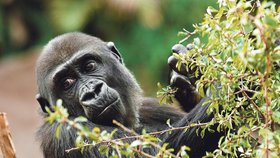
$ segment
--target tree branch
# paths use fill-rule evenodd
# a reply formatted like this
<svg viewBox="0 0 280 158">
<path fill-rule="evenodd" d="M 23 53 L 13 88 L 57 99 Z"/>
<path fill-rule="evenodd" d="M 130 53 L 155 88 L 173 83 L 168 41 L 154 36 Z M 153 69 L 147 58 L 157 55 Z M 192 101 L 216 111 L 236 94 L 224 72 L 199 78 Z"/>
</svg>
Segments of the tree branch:
<svg viewBox="0 0 280 158">
<path fill-rule="evenodd" d="M 1 113 L 0 111 L 0 145 L 4 158 L 16 158 L 15 150 L 14 145 L 12 141 L 10 132 L 7 119 L 5 113 Z"/>
</svg>

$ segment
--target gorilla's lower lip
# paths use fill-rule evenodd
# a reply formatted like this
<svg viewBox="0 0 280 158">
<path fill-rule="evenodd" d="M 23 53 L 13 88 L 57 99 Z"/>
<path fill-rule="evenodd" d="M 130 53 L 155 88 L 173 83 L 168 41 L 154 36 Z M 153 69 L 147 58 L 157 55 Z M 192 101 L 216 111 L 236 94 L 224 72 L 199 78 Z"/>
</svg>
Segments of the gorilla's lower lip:
<svg viewBox="0 0 280 158">
<path fill-rule="evenodd" d="M 105 108 L 104 109 L 97 117 L 101 116 L 103 114 L 109 109 L 113 106 L 118 102 L 119 102 L 119 99 L 117 99 L 114 101 L 109 105 Z"/>
</svg>

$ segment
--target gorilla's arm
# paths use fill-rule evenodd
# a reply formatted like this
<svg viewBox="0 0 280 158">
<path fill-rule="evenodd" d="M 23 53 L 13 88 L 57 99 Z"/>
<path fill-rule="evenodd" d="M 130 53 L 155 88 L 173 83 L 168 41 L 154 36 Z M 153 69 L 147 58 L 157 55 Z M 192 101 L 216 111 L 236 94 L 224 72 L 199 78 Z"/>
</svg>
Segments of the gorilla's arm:
<svg viewBox="0 0 280 158">
<path fill-rule="evenodd" d="M 177 110 L 170 106 L 166 105 L 159 105 L 157 99 L 147 98 L 143 100 L 143 104 L 139 111 L 140 117 L 140 121 L 144 128 L 150 132 L 168 129 L 169 128 L 166 122 L 169 118 L 173 128 L 174 127 L 181 127 L 189 125 L 192 123 L 204 123 L 209 122 L 213 118 L 213 114 L 208 115 L 206 111 L 209 106 L 209 104 L 202 105 L 206 100 L 207 102 L 207 98 L 201 99 L 197 105 L 188 113 Z M 180 150 L 183 145 L 190 147 L 191 151 L 187 153 L 192 157 L 197 158 L 205 155 L 206 151 L 212 151 L 217 148 L 218 142 L 223 133 L 216 132 L 212 133 L 206 130 L 203 138 L 199 135 L 199 131 L 197 135 L 197 130 L 201 127 L 194 127 L 189 129 L 185 132 L 182 130 L 174 130 L 171 134 L 167 133 L 158 136 L 162 141 L 162 143 L 168 143 L 169 145 L 168 147 L 174 149 L 174 153 L 176 153 Z M 215 129 L 215 127 L 212 128 Z"/>
<path fill-rule="evenodd" d="M 222 133 L 216 132 L 212 133 L 207 130 L 206 129 L 205 134 L 203 138 L 198 134 L 201 132 L 195 132 L 201 127 L 194 127 L 189 129 L 186 132 L 179 130 L 172 132 L 172 134 L 166 134 L 163 139 L 164 144 L 165 143 L 169 143 L 169 147 L 174 149 L 176 154 L 176 152 L 178 152 L 183 145 L 190 147 L 191 151 L 189 152 L 188 153 L 190 157 L 201 157 L 205 155 L 206 151 L 212 151 L 217 148 L 218 142 L 220 138 L 222 135 Z M 208 104 L 204 105 L 202 104 L 208 99 L 206 98 L 205 98 L 200 101 L 198 105 L 197 105 L 182 119 L 173 126 L 176 127 L 180 127 L 188 125 L 192 123 L 202 123 L 209 122 L 213 118 L 213 114 L 207 115 L 206 111 L 209 106 Z M 212 128 L 215 129 L 215 127 Z"/>
<path fill-rule="evenodd" d="M 160 105 L 156 99 L 150 98 L 145 98 L 142 106 L 139 111 L 140 113 L 140 121 L 144 128 L 150 132 L 162 130 L 171 128 L 167 126 L 166 122 L 169 118 L 173 127 L 181 127 L 186 126 L 192 123 L 204 123 L 209 122 L 213 118 L 213 114 L 208 115 L 206 111 L 209 106 L 209 104 L 202 105 L 206 100 L 207 102 L 207 98 L 203 98 L 189 113 L 185 113 L 181 111 L 177 110 L 170 106 L 166 105 Z M 177 153 L 183 145 L 190 147 L 191 151 L 188 153 L 190 157 L 201 157 L 205 155 L 206 151 L 212 151 L 217 148 L 218 142 L 223 133 L 216 132 L 212 133 L 206 130 L 203 138 L 198 134 L 201 132 L 195 132 L 201 127 L 194 127 L 189 129 L 185 132 L 182 130 L 175 130 L 170 134 L 166 133 L 163 135 L 159 135 L 163 143 L 167 143 L 170 145 L 167 147 L 175 149 L 174 153 Z M 215 127 L 212 128 L 215 129 Z"/>
<path fill-rule="evenodd" d="M 170 122 L 171 124 L 176 122 L 181 119 L 186 115 L 186 113 L 176 109 L 175 108 L 170 106 L 171 105 L 160 105 L 158 100 L 154 98 L 144 98 L 143 101 L 143 103 L 139 110 L 140 119 L 140 123 L 146 130 L 151 131 L 149 132 L 163 130 L 168 128 L 167 122 L 170 118 Z"/>
<path fill-rule="evenodd" d="M 204 123 L 209 122 L 213 117 L 213 113 L 208 115 L 206 111 L 210 104 L 204 104 L 208 98 L 202 98 L 196 90 L 195 83 L 197 79 L 194 74 L 194 70 L 186 71 L 186 65 L 182 64 L 180 71 L 176 65 L 178 60 L 171 56 L 168 59 L 168 63 L 171 70 L 170 73 L 170 86 L 177 89 L 175 97 L 178 101 L 184 110 L 189 113 L 184 116 L 180 121 L 174 124 L 174 127 L 182 127 L 188 125 L 192 123 Z M 170 135 L 165 135 L 163 139 L 163 143 L 169 143 L 169 148 L 174 148 L 175 152 L 178 152 L 183 145 L 189 146 L 191 150 L 188 154 L 192 157 L 200 157 L 204 156 L 206 151 L 212 151 L 217 148 L 218 142 L 223 133 L 216 132 L 212 133 L 206 130 L 203 138 L 199 135 L 199 131 L 197 135 L 197 130 L 201 127 L 194 127 L 189 129 L 185 132 L 179 131 L 175 131 Z M 181 44 L 177 44 L 172 47 L 172 52 L 178 54 L 182 54 L 187 53 L 191 49 L 190 44 L 186 47 Z"/>
</svg>

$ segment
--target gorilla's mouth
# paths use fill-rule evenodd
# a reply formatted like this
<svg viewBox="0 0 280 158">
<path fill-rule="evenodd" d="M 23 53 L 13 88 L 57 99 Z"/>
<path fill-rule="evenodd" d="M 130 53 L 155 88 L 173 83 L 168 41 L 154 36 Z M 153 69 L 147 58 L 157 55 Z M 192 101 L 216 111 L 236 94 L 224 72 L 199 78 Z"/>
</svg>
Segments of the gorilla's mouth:
<svg viewBox="0 0 280 158">
<path fill-rule="evenodd" d="M 86 106 L 84 106 L 84 110 L 87 118 L 91 121 L 98 124 L 112 126 L 112 120 L 116 120 L 120 122 L 123 122 L 124 110 L 125 112 L 123 105 L 122 107 L 121 99 L 119 98 L 115 99 L 113 99 L 115 100 L 108 104 L 105 104 L 103 103 L 102 107 L 97 107 L 95 103 L 95 107 L 94 104 L 93 104 Z"/>
<path fill-rule="evenodd" d="M 103 109 L 104 110 L 99 113 L 101 114 L 98 114 L 97 118 L 100 117 L 105 114 L 106 116 L 106 112 L 107 113 L 113 108 L 118 108 L 113 106 L 117 105 L 120 101 L 120 100 L 118 97 L 117 99 Z"/>
</svg>

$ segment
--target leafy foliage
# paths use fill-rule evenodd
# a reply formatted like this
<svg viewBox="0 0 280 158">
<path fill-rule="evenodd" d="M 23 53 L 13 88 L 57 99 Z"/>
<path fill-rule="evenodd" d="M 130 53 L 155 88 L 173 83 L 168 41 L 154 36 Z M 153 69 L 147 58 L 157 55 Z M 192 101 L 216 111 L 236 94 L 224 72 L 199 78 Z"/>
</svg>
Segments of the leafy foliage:
<svg viewBox="0 0 280 158">
<path fill-rule="evenodd" d="M 111 158 L 126 156 L 127 157 L 134 157 L 139 156 L 151 158 L 154 157 L 160 157 L 164 158 L 171 157 L 177 158 L 181 157 L 184 158 L 188 158 L 187 151 L 191 150 L 187 146 L 182 146 L 180 150 L 177 155 L 172 154 L 173 149 L 168 149 L 167 144 L 163 144 L 163 146 L 159 146 L 158 144 L 160 140 L 156 137 L 156 135 L 175 130 L 180 130 L 190 128 L 197 126 L 203 126 L 206 124 L 195 124 L 189 125 L 185 127 L 181 127 L 168 130 L 154 132 L 152 133 L 147 133 L 144 128 L 141 135 L 138 134 L 132 130 L 125 127 L 114 119 L 113 123 L 117 125 L 122 131 L 127 133 L 125 137 L 119 138 L 114 137 L 118 130 L 118 128 L 110 132 L 103 130 L 103 131 L 98 127 L 94 127 L 93 129 L 89 129 L 81 124 L 88 120 L 83 117 L 79 117 L 73 120 L 68 119 L 69 115 L 67 111 L 62 105 L 62 101 L 58 99 L 56 107 L 54 105 L 54 113 L 47 109 L 49 115 L 46 119 L 47 123 L 52 123 L 55 121 L 59 122 L 61 126 L 62 125 L 66 124 L 69 128 L 73 128 L 77 130 L 76 147 L 66 150 L 68 153 L 74 150 L 81 150 L 82 152 L 89 149 L 89 150 L 93 147 L 98 147 L 99 152 L 104 155 Z M 158 152 L 155 156 L 147 154 L 144 150 L 148 148 L 155 148 Z M 59 138 L 60 129 L 60 125 L 56 130 L 56 137 Z"/>
<path fill-rule="evenodd" d="M 213 121 L 209 122 L 209 125 L 219 123 L 217 130 L 227 129 L 227 134 L 221 140 L 219 144 L 219 148 L 212 153 L 208 153 L 206 157 L 235 157 L 239 153 L 244 157 L 278 157 L 280 154 L 280 131 L 279 127 L 280 91 L 280 47 L 279 43 L 280 33 L 280 8 L 276 9 L 276 5 L 272 2 L 247 1 L 219 0 L 219 10 L 209 7 L 202 23 L 194 26 L 196 30 L 192 33 L 185 31 L 181 33 L 186 35 L 197 36 L 192 43 L 193 49 L 185 54 L 173 54 L 179 60 L 178 67 L 185 65 L 187 69 L 196 70 L 196 75 L 202 74 L 196 83 L 198 92 L 203 96 L 210 97 L 210 107 L 208 111 L 216 111 Z M 201 42 L 202 37 L 209 39 L 205 42 Z"/>
<path fill-rule="evenodd" d="M 157 93 L 157 95 L 160 99 L 160 104 L 167 103 L 171 104 L 173 103 L 173 99 L 177 90 L 178 89 L 174 89 L 169 86 L 165 87 L 161 87 L 163 86 L 159 83 L 158 82 L 158 87 L 159 89 Z"/>
</svg>

